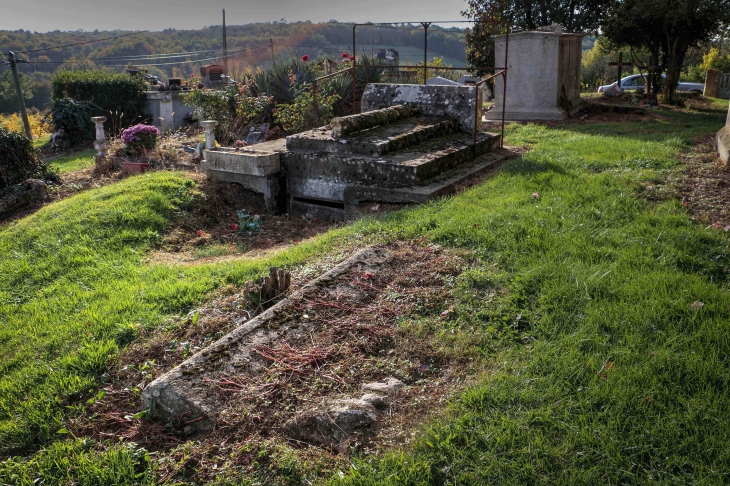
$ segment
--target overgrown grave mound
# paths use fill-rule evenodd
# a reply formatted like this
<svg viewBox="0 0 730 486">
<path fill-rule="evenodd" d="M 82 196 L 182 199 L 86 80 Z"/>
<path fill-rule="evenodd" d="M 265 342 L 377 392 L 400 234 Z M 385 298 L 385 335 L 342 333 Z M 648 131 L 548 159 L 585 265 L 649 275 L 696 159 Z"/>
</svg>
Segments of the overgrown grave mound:
<svg viewBox="0 0 730 486">
<path fill-rule="evenodd" d="M 486 171 L 506 155 L 497 149 L 501 146 L 501 135 L 482 131 L 481 119 L 475 116 L 482 101 L 476 88 L 464 86 L 420 86 L 385 84 L 369 84 L 363 93 L 361 113 L 335 118 L 331 124 L 246 148 L 224 147 L 207 150 L 200 167 L 208 177 L 236 183 L 264 195 L 268 210 L 331 221 L 340 221 L 357 218 L 359 205 L 371 202 L 397 204 L 421 203 L 453 192 L 460 183 Z"/>
<path fill-rule="evenodd" d="M 410 423 L 418 423 L 454 390 L 448 383 L 468 372 L 466 367 L 455 365 L 459 358 L 448 356 L 427 339 L 410 334 L 397 325 L 417 312 L 439 318 L 447 293 L 446 282 L 452 282 L 464 267 L 464 259 L 439 248 L 406 243 L 365 249 L 254 318 L 239 317 L 233 331 L 150 383 L 142 392 L 142 406 L 154 416 L 175 425 L 180 433 L 214 437 L 260 434 L 337 450 L 350 445 L 367 444 L 377 436 L 396 437 Z"/>
<path fill-rule="evenodd" d="M 16 211 L 34 203 L 43 201 L 48 195 L 46 182 L 58 182 L 58 178 L 39 157 L 33 143 L 23 135 L 0 128 L 0 220 Z"/>
</svg>

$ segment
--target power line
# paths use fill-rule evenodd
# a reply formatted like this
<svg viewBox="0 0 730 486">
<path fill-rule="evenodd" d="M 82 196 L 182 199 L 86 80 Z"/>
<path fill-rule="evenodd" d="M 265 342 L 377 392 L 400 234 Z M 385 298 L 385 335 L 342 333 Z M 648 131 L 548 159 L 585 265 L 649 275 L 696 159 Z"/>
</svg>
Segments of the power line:
<svg viewBox="0 0 730 486">
<path fill-rule="evenodd" d="M 151 66 L 161 66 L 168 65 L 189 64 L 226 58 L 227 57 L 232 57 L 248 51 L 246 49 L 232 53 L 230 53 L 226 56 L 218 56 L 201 59 L 163 63 L 139 64 L 134 65 L 140 67 Z M 75 61 L 71 60 L 61 61 L 36 61 L 30 63 L 32 64 L 72 64 L 81 65 L 80 61 L 91 60 L 89 57 Z M 130 63 L 125 64 L 103 64 L 104 67 L 127 67 Z"/>
<path fill-rule="evenodd" d="M 149 31 L 140 31 L 132 33 L 109 37 L 95 40 L 87 41 L 71 44 L 38 49 L 23 51 L 18 51 L 18 53 L 29 53 L 45 51 L 54 49 L 58 49 L 80 45 L 88 44 L 108 40 L 126 37 L 141 34 Z"/>
<path fill-rule="evenodd" d="M 186 57 L 190 55 L 223 51 L 222 47 L 221 49 L 214 49 L 195 51 L 191 51 L 175 53 L 150 54 L 146 55 L 115 56 L 99 57 L 87 57 L 86 59 L 97 61 L 116 60 L 149 60 L 182 57 Z M 241 49 L 251 49 L 251 51 L 269 48 L 268 44 L 264 46 L 251 46 L 241 47 Z"/>
</svg>

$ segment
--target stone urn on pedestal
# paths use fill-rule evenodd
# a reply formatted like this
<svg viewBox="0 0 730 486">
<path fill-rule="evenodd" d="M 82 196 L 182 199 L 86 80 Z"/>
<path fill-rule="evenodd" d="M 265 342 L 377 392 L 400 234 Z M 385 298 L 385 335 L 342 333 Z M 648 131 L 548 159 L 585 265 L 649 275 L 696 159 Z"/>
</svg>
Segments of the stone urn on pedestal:
<svg viewBox="0 0 730 486">
<path fill-rule="evenodd" d="M 97 116 L 95 117 L 91 117 L 91 121 L 95 123 L 96 137 L 94 143 L 94 147 L 97 151 L 94 157 L 95 161 L 95 170 L 100 172 L 110 170 L 113 165 L 113 161 L 108 157 L 107 152 L 109 150 L 110 146 L 106 139 L 103 124 L 106 120 L 106 117 L 102 116 Z"/>
</svg>

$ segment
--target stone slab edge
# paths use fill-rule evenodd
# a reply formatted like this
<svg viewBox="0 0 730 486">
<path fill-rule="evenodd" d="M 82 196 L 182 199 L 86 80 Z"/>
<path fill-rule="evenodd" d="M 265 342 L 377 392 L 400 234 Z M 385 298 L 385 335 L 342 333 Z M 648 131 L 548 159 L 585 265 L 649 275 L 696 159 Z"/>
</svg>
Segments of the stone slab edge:
<svg viewBox="0 0 730 486">
<path fill-rule="evenodd" d="M 727 163 L 730 156 L 730 126 L 726 125 L 717 132 L 715 139 L 718 155 L 723 162 Z"/>
<path fill-rule="evenodd" d="M 301 289 L 249 321 L 237 327 L 228 334 L 153 381 L 142 391 L 142 408 L 151 412 L 153 416 L 169 419 L 183 417 L 194 426 L 194 430 L 210 430 L 215 426 L 214 413 L 192 397 L 188 396 L 185 390 L 180 388 L 177 382 L 183 379 L 183 369 L 198 367 L 209 360 L 206 355 L 215 355 L 235 342 L 239 342 L 252 332 L 260 327 L 280 309 L 301 298 L 318 286 L 328 282 L 345 272 L 358 263 L 384 263 L 389 257 L 389 251 L 378 247 L 369 247 L 360 251 L 321 276 L 306 285 Z"/>
<path fill-rule="evenodd" d="M 436 198 L 452 193 L 455 185 L 460 183 L 469 178 L 484 172 L 497 163 L 505 159 L 506 155 L 489 153 L 477 158 L 474 164 L 468 167 L 459 167 L 457 175 L 441 179 L 433 183 L 402 188 L 384 188 L 376 186 L 354 186 L 345 193 L 346 205 L 354 205 L 369 201 L 392 203 L 424 203 Z"/>
</svg>

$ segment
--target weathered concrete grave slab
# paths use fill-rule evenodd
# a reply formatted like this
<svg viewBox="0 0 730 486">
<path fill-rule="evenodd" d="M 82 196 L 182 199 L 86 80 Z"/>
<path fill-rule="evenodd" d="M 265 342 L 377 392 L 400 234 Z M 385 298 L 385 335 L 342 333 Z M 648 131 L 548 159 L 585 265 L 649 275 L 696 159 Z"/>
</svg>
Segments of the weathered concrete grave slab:
<svg viewBox="0 0 730 486">
<path fill-rule="evenodd" d="M 362 287 L 340 277 L 346 274 L 365 274 L 374 277 L 388 264 L 392 254 L 387 250 L 375 247 L 360 252 L 310 283 L 297 292 L 248 322 L 241 321 L 239 327 L 148 385 L 142 393 L 142 405 L 156 416 L 168 419 L 184 417 L 187 423 L 186 432 L 211 430 L 221 421 L 225 422 L 236 409 L 236 396 L 221 394 L 221 384 L 228 384 L 234 390 L 257 375 L 264 373 L 272 361 L 261 348 L 304 339 L 328 323 L 306 308 L 308 303 L 321 302 L 320 297 L 324 288 L 356 300 L 366 297 Z M 333 407 L 343 405 L 335 403 Z M 328 305 L 336 307 L 337 303 Z"/>
</svg>

